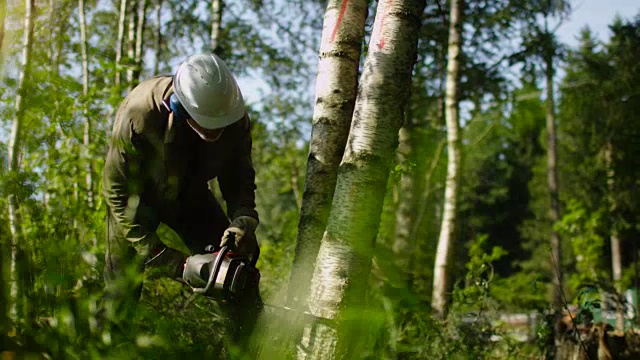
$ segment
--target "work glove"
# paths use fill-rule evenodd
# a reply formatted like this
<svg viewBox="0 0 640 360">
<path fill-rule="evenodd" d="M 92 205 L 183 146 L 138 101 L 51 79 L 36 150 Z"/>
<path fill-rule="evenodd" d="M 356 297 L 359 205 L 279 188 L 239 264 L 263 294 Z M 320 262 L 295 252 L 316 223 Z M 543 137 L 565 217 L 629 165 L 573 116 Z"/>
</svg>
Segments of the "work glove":
<svg viewBox="0 0 640 360">
<path fill-rule="evenodd" d="M 221 246 L 230 246 L 235 251 L 244 255 L 252 255 L 256 252 L 258 245 L 254 232 L 258 224 L 257 220 L 248 216 L 240 216 L 233 220 L 225 231 L 221 241 Z"/>
</svg>

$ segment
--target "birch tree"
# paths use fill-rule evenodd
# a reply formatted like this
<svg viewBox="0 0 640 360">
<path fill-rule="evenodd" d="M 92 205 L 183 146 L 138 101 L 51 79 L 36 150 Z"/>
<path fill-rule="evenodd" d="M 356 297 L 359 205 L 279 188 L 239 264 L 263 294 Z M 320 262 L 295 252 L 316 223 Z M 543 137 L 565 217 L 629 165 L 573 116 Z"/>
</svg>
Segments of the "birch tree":
<svg viewBox="0 0 640 360">
<path fill-rule="evenodd" d="M 211 5 L 212 24 L 211 25 L 211 37 L 210 50 L 214 53 L 219 55 L 221 50 L 221 46 L 220 42 L 221 38 L 221 33 L 222 13 L 224 4 L 222 0 L 212 0 Z"/>
<path fill-rule="evenodd" d="M 604 151 L 605 164 L 607 180 L 607 196 L 608 210 L 611 218 L 614 219 L 616 218 L 617 209 L 615 196 L 616 190 L 615 171 L 613 157 L 615 152 L 614 147 L 610 139 L 607 139 Z M 622 277 L 622 263 L 621 242 L 617 228 L 617 224 L 614 224 L 611 228 L 610 234 L 612 277 L 618 297 L 622 297 L 624 291 L 620 284 Z M 624 309 L 623 302 L 618 300 L 616 303 L 616 328 L 624 331 Z"/>
<path fill-rule="evenodd" d="M 162 10 L 163 0 L 156 0 L 154 6 L 156 23 L 154 27 L 154 51 L 155 59 L 154 63 L 153 74 L 155 75 L 159 74 L 160 65 L 160 61 L 161 57 L 160 54 L 162 50 L 162 33 L 161 35 L 162 27 Z"/>
<path fill-rule="evenodd" d="M 393 251 L 395 255 L 396 264 L 401 272 L 410 272 L 411 252 L 415 240 L 411 236 L 413 224 L 416 220 L 414 216 L 417 209 L 416 203 L 417 191 L 417 182 L 413 173 L 403 173 L 398 186 L 398 206 L 396 212 L 396 227 L 393 245 Z M 411 154 L 415 152 L 413 137 L 415 130 L 415 126 L 412 119 L 408 117 L 399 132 L 398 161 L 401 165 L 414 159 Z M 407 277 L 407 284 L 408 286 L 411 278 Z"/>
<path fill-rule="evenodd" d="M 25 11 L 23 43 L 20 74 L 18 80 L 11 130 L 8 149 L 8 163 L 7 172 L 15 177 L 20 169 L 22 130 L 26 111 L 25 100 L 28 82 L 30 75 L 31 57 L 35 16 L 35 0 L 26 0 L 25 5 Z M 18 311 L 23 311 L 19 291 L 18 254 L 22 243 L 20 215 L 20 208 L 16 193 L 11 192 L 8 196 L 8 214 L 11 237 L 11 254 L 10 277 L 11 288 L 10 293 L 10 319 L 17 322 Z"/>
<path fill-rule="evenodd" d="M 128 31 L 128 49 L 127 54 L 128 58 L 127 75 L 127 80 L 128 92 L 135 87 L 139 81 L 142 68 L 142 64 L 144 37 L 144 30 L 146 23 L 146 12 L 148 4 L 148 0 L 138 0 L 140 1 L 130 3 L 130 9 Z"/>
<path fill-rule="evenodd" d="M 396 265 L 403 273 L 408 286 L 412 288 L 414 270 L 411 265 L 416 255 L 418 235 L 425 213 L 433 208 L 433 200 L 428 199 L 431 185 L 431 176 L 438 161 L 442 142 L 438 143 L 440 135 L 432 130 L 439 128 L 444 121 L 443 113 L 446 52 L 447 48 L 448 26 L 444 21 L 432 21 L 426 19 L 438 19 L 442 16 L 439 4 L 428 4 L 425 12 L 425 20 L 422 26 L 421 39 L 425 39 L 423 45 L 419 45 L 419 51 L 423 61 L 415 65 L 413 86 L 420 90 L 412 94 L 409 116 L 399 134 L 398 163 L 402 165 L 403 171 L 397 187 L 397 206 L 395 214 L 395 231 L 392 244 Z M 425 157 L 433 154 L 432 161 L 425 161 Z M 433 62 L 437 64 L 434 70 Z M 420 116 L 414 113 L 426 114 Z M 434 147 L 434 152 L 430 151 Z"/>
<path fill-rule="evenodd" d="M 305 187 L 303 194 L 294 261 L 289 283 L 288 300 L 289 306 L 297 308 L 303 307 L 308 291 L 308 286 L 313 270 L 313 266 L 327 222 L 336 182 L 336 177 L 347 139 L 357 93 L 357 80 L 365 22 L 367 15 L 367 0 L 329 0 L 325 15 L 319 57 L 313 124 L 308 156 Z"/>
<path fill-rule="evenodd" d="M 134 59 L 133 57 L 134 64 L 132 76 L 132 86 L 136 86 L 139 81 L 143 66 L 142 62 L 144 53 L 144 44 L 145 40 L 144 36 L 147 17 L 146 15 L 149 2 L 148 0 L 142 0 L 138 3 L 137 14 L 137 19 L 135 37 Z"/>
<path fill-rule="evenodd" d="M 118 33 L 116 41 L 115 58 L 115 76 L 114 83 L 116 87 L 119 87 L 121 83 L 121 71 L 122 59 L 124 43 L 125 29 L 126 20 L 128 3 L 127 0 L 121 0 L 120 3 L 118 25 Z"/>
<path fill-rule="evenodd" d="M 426 2 L 422 0 L 379 1 L 357 98 L 348 140 L 340 166 L 331 211 L 319 251 L 311 284 L 311 292 L 308 300 L 309 310 L 313 316 L 332 320 L 335 324 L 329 325 L 325 322 L 317 322 L 307 325 L 298 354 L 299 358 L 323 359 L 354 358 L 358 352 L 367 346 L 365 336 L 361 336 L 365 320 L 356 318 L 351 311 L 356 310 L 361 315 L 365 305 L 372 258 L 390 168 L 398 142 L 398 132 L 404 120 L 405 105 L 409 95 L 410 84 L 422 14 Z"/>
<path fill-rule="evenodd" d="M 126 54 L 126 63 L 125 65 L 126 69 L 125 73 L 126 77 L 126 85 L 127 93 L 133 89 L 134 73 L 134 68 L 133 70 L 134 63 L 136 44 L 136 24 L 138 5 L 139 0 L 133 0 L 128 3 L 127 32 L 126 45 L 127 49 Z"/>
<path fill-rule="evenodd" d="M 448 259 L 452 250 L 455 228 L 461 159 L 459 112 L 459 78 L 461 57 L 463 13 L 463 0 L 452 0 L 451 3 L 446 87 L 445 114 L 447 129 L 448 162 L 443 215 L 434 268 L 432 303 L 432 308 L 436 316 L 444 316 L 446 312 L 448 283 L 447 276 Z"/>
<path fill-rule="evenodd" d="M 0 0 L 0 69 L 4 68 L 3 67 L 3 50 L 2 52 L 4 42 L 5 30 L 6 8 L 6 0 Z"/>
<path fill-rule="evenodd" d="M 91 161 L 88 161 L 89 157 L 89 150 L 91 143 L 91 123 L 88 114 L 89 77 L 88 66 L 87 39 L 84 0 L 79 0 L 78 5 L 80 32 L 80 43 L 82 62 L 83 94 L 82 115 L 84 127 L 83 136 L 83 143 L 86 160 L 87 158 L 86 173 L 87 201 L 90 208 L 94 208 L 93 173 L 93 167 Z"/>
</svg>

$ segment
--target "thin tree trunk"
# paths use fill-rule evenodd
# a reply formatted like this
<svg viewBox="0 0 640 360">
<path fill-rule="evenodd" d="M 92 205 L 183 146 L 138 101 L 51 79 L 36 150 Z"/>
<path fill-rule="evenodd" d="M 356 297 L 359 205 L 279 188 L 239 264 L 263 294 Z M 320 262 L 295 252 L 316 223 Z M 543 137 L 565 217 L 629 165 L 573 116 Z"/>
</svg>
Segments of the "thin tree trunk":
<svg viewBox="0 0 640 360">
<path fill-rule="evenodd" d="M 460 58 L 462 42 L 462 18 L 464 5 L 462 0 L 452 0 L 451 5 L 446 86 L 445 114 L 447 127 L 448 163 L 443 215 L 442 222 L 435 260 L 432 299 L 432 308 L 436 316 L 441 317 L 445 316 L 447 309 L 448 271 L 448 262 L 452 250 L 455 233 L 459 179 L 461 163 L 461 156 L 459 114 L 459 99 Z"/>
<path fill-rule="evenodd" d="M 4 61 L 3 56 L 4 52 L 2 51 L 4 42 L 5 31 L 6 9 L 7 8 L 6 4 L 6 0 L 0 0 L 0 58 L 0 71 L 3 67 Z"/>
<path fill-rule="evenodd" d="M 8 304 L 9 302 L 6 296 L 5 288 L 6 274 L 6 268 L 4 264 L 6 264 L 5 250 L 10 244 L 4 242 L 6 237 L 0 238 L 0 262 L 3 262 L 0 265 L 0 336 L 4 336 L 9 330 Z M 6 0 L 0 0 L 0 71 L 1 73 L 4 67 L 3 47 L 3 43 L 5 31 L 6 7 Z M 3 173 L 4 164 L 0 164 L 0 174 Z"/>
<path fill-rule="evenodd" d="M 407 283 L 410 289 L 415 285 L 413 273 L 416 254 L 414 250 L 420 225 L 429 206 L 432 206 L 429 197 L 431 193 L 431 178 L 439 161 L 441 152 L 446 143 L 443 139 L 438 145 L 424 177 L 424 186 L 421 193 L 418 185 L 419 181 L 410 174 L 403 174 L 400 183 L 400 203 L 397 210 L 394 250 L 398 267 L 406 266 L 408 270 Z M 444 109 L 445 90 L 444 85 L 446 77 L 446 67 L 445 44 L 434 54 L 437 58 L 437 75 L 439 91 L 435 104 L 435 117 L 431 121 L 433 128 L 440 128 L 445 121 L 443 107 Z M 408 146 L 403 152 L 411 152 L 416 151 L 415 140 L 405 139 Z M 401 128 L 399 150 L 403 149 L 403 136 L 413 137 L 411 131 L 404 135 Z M 428 128 L 429 118 L 424 123 Z M 403 243 L 407 245 L 405 249 Z"/>
<path fill-rule="evenodd" d="M 620 240 L 615 223 L 610 226 L 610 236 L 612 267 L 612 276 L 616 291 L 616 328 L 620 330 L 624 330 L 624 305 L 621 300 L 624 296 L 624 290 L 621 286 L 622 274 L 622 261 Z M 607 174 L 608 197 L 609 209 L 609 218 L 615 219 L 617 209 L 615 197 L 616 184 L 615 181 L 615 173 L 613 160 L 614 146 L 609 140 L 605 148 L 605 159 Z"/>
<path fill-rule="evenodd" d="M 561 246 L 559 234 L 553 229 L 553 225 L 557 223 L 560 219 L 559 198 L 559 194 L 557 172 L 557 155 L 554 94 L 553 79 L 554 74 L 553 61 L 553 56 L 545 55 L 546 75 L 546 82 L 547 94 L 546 105 L 547 149 L 547 177 L 550 196 L 550 207 L 549 216 L 552 224 L 551 235 L 551 253 L 552 257 L 551 261 L 553 292 L 553 302 L 554 310 L 559 313 L 563 308 L 562 273 L 561 267 L 562 261 Z"/>
<path fill-rule="evenodd" d="M 93 175 L 93 168 L 92 163 L 90 160 L 90 153 L 89 149 L 91 142 L 91 123 L 88 114 L 88 86 L 89 81 L 88 64 L 87 41 L 86 26 L 84 4 L 84 0 L 79 0 L 78 5 L 80 28 L 80 39 L 82 62 L 83 86 L 83 120 L 84 126 L 83 139 L 83 143 L 85 155 L 85 161 L 87 161 L 86 175 L 87 197 L 88 206 L 92 209 L 94 206 Z"/>
<path fill-rule="evenodd" d="M 75 201 L 79 206 L 80 202 L 80 185 L 77 180 L 77 178 L 74 178 L 73 186 L 74 190 L 74 198 Z M 73 228 L 75 233 L 74 236 L 78 238 L 79 228 L 79 222 L 78 220 L 75 216 L 73 219 Z M 81 171 L 80 167 L 77 161 L 74 165 L 75 171 L 77 173 L 81 173 Z M 83 78 L 84 76 L 84 68 L 83 70 Z M 86 129 L 86 122 L 85 125 L 85 131 Z M 81 27 L 81 32 L 82 30 L 82 25 Z M 82 33 L 81 36 L 82 38 Z M 84 62 L 83 65 L 84 67 Z"/>
<path fill-rule="evenodd" d="M 212 22 L 211 31 L 211 39 L 210 48 L 213 53 L 220 55 L 221 49 L 221 33 L 222 13 L 224 4 L 222 0 L 212 0 L 211 5 Z"/>
<path fill-rule="evenodd" d="M 27 81 L 30 76 L 31 54 L 33 42 L 33 34 L 35 14 L 35 0 L 27 0 L 25 3 L 25 14 L 22 59 L 22 68 L 19 76 L 15 104 L 15 114 L 13 118 L 8 151 L 8 173 L 12 173 L 16 174 L 20 171 L 19 164 L 21 145 L 21 135 L 24 118 L 25 108 L 24 102 L 26 93 Z M 24 311 L 23 302 L 19 297 L 19 291 L 18 256 L 19 250 L 22 245 L 21 226 L 18 200 L 15 193 L 10 193 L 8 197 L 9 211 L 8 215 L 11 235 L 11 254 L 10 277 L 11 286 L 10 295 L 10 319 L 17 322 L 19 312 Z"/>
<path fill-rule="evenodd" d="M 162 25 L 161 27 L 162 15 L 162 6 L 163 0 L 156 0 L 155 4 L 156 24 L 154 31 L 155 41 L 154 40 L 155 46 L 155 58 L 153 74 L 158 75 L 159 74 L 160 62 L 161 56 L 160 56 L 162 49 L 162 37 L 161 33 Z"/>
<path fill-rule="evenodd" d="M 55 32 L 53 31 L 54 27 L 54 21 L 55 7 L 54 0 L 49 0 L 48 3 L 47 24 L 51 30 L 47 34 L 48 39 L 47 44 L 47 58 L 51 61 L 53 54 L 53 41 L 55 36 Z M 4 3 L 4 1 L 0 0 L 1 1 Z"/>
<path fill-rule="evenodd" d="M 144 29 L 146 25 L 146 15 L 148 4 L 148 0 L 140 0 L 138 4 L 137 13 L 137 20 L 135 38 L 134 59 L 134 66 L 132 74 L 131 86 L 132 88 L 138 84 L 140 80 L 140 76 L 143 67 L 142 63 L 144 48 L 143 46 L 144 42 Z"/>
<path fill-rule="evenodd" d="M 128 13 L 129 13 L 128 19 L 127 32 L 127 38 L 126 45 L 127 43 L 126 73 L 126 78 L 127 92 L 130 92 L 133 87 L 133 68 L 132 64 L 134 60 L 135 56 L 136 22 L 137 17 L 136 13 L 138 6 L 137 1 L 133 1 L 129 3 Z"/>
<path fill-rule="evenodd" d="M 372 255 L 377 234 L 390 169 L 398 140 L 398 132 L 404 120 L 405 103 L 409 97 L 412 67 L 415 60 L 418 37 L 425 0 L 379 1 L 367 57 L 364 66 L 348 141 L 341 164 L 330 214 L 318 255 L 315 269 L 311 283 L 311 294 L 308 300 L 310 313 L 318 317 L 339 321 L 338 326 L 330 326 L 325 322 L 317 322 L 307 325 L 298 354 L 299 358 L 321 359 L 352 358 L 360 357 L 360 351 L 370 347 L 369 339 L 361 332 L 368 323 L 365 315 L 368 279 L 370 275 Z"/>
<path fill-rule="evenodd" d="M 405 285 L 410 286 L 411 272 L 410 266 L 412 254 L 412 250 L 415 239 L 412 238 L 413 223 L 418 220 L 414 217 L 417 211 L 416 200 L 417 192 L 416 175 L 414 171 L 411 171 L 402 173 L 398 187 L 398 203 L 396 211 L 396 226 L 393 244 L 393 248 L 395 264 L 402 273 L 406 281 Z M 406 164 L 412 160 L 415 150 L 412 136 L 415 128 L 411 118 L 407 117 L 406 122 L 399 132 L 399 142 L 397 155 L 399 164 Z"/>
<path fill-rule="evenodd" d="M 59 69 L 60 65 L 60 59 L 63 54 L 63 50 L 65 43 L 65 35 L 69 26 L 69 18 L 72 13 L 72 7 L 65 7 L 63 3 L 63 5 L 57 4 L 58 7 L 52 15 L 53 17 L 52 21 L 57 22 L 58 26 L 57 42 L 55 47 L 52 52 L 50 60 L 51 71 L 59 77 L 60 71 Z"/>
<path fill-rule="evenodd" d="M 303 194 L 294 261 L 288 288 L 288 305 L 297 309 L 304 308 L 314 263 L 327 222 L 336 181 L 337 173 L 347 139 L 357 93 L 357 80 L 365 22 L 367 15 L 367 0 L 329 0 L 326 11 L 319 54 L 318 74 L 316 81 L 316 97 L 313 118 L 313 124 L 307 166 L 305 188 Z"/>
<path fill-rule="evenodd" d="M 121 82 L 121 74 L 120 70 L 122 63 L 122 59 L 124 44 L 124 37 L 127 11 L 127 0 L 121 0 L 120 5 L 120 9 L 118 25 L 118 33 L 116 41 L 116 45 L 115 64 L 116 68 L 115 75 L 115 85 L 116 87 L 120 86 Z"/>
</svg>

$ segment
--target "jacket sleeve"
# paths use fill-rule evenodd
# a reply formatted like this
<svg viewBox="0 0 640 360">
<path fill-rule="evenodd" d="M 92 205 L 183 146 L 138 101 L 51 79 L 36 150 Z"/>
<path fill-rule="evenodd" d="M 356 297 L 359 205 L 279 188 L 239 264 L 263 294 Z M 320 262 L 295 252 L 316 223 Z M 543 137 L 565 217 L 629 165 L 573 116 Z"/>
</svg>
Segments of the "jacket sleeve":
<svg viewBox="0 0 640 360">
<path fill-rule="evenodd" d="M 103 175 L 103 192 L 110 216 L 114 217 L 117 225 L 119 234 L 132 244 L 142 258 L 146 260 L 150 254 L 155 254 L 164 247 L 158 238 L 155 231 L 159 223 L 154 210 L 141 202 L 144 182 L 143 167 L 143 148 L 140 144 L 140 137 L 134 131 L 131 119 L 127 119 L 125 115 L 119 114 L 120 119 L 116 119 L 116 123 L 107 155 Z"/>
<path fill-rule="evenodd" d="M 229 160 L 223 165 L 221 173 L 218 177 L 221 193 L 227 205 L 227 214 L 232 220 L 241 216 L 249 216 L 258 220 L 258 214 L 255 208 L 255 171 L 252 162 L 251 153 L 252 149 L 251 126 L 248 114 L 244 117 L 239 123 L 241 135 L 239 140 L 234 146 Z"/>
</svg>

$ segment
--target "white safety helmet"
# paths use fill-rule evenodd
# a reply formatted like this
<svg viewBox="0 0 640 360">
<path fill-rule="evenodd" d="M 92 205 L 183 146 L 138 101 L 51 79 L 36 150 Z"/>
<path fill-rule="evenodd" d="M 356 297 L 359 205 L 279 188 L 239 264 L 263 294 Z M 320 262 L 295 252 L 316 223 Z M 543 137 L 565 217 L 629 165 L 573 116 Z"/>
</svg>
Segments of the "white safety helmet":
<svg viewBox="0 0 640 360">
<path fill-rule="evenodd" d="M 240 90 L 234 77 L 222 59 L 212 53 L 205 53 L 191 56 L 180 65 L 174 77 L 174 91 L 181 104 L 195 122 L 205 129 L 218 129 L 229 125 L 241 119 L 245 113 L 244 101 Z"/>
</svg>

